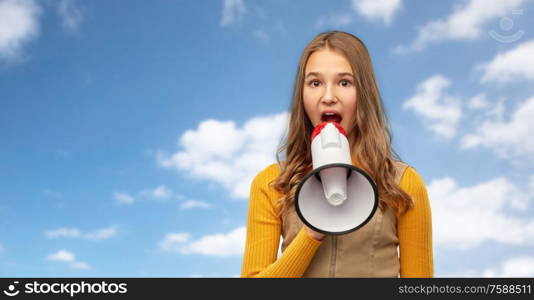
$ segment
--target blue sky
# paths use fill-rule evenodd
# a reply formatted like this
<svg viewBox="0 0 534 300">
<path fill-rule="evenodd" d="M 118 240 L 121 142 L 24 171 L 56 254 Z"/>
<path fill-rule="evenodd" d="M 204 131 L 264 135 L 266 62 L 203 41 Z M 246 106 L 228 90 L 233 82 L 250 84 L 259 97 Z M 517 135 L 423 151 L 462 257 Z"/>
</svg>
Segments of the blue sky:
<svg viewBox="0 0 534 300">
<path fill-rule="evenodd" d="M 530 133 L 534 132 L 534 22 L 532 1 L 407 1 L 403 0 L 359 1 L 148 1 L 0 0 L 0 171 L 0 276 L 21 277 L 227 277 L 240 275 L 250 181 L 256 173 L 274 161 L 274 153 L 283 132 L 299 55 L 307 43 L 318 33 L 329 30 L 343 30 L 359 36 L 368 46 L 393 132 L 395 149 L 424 179 L 430 197 L 434 229 L 435 276 L 534 276 L 534 143 Z"/>
</svg>

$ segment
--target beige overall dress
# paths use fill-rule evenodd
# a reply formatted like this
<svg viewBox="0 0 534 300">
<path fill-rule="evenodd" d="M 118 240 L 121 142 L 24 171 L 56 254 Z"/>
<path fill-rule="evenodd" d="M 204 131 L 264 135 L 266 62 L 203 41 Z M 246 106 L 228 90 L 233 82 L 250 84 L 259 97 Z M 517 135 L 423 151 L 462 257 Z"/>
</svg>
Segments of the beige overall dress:
<svg viewBox="0 0 534 300">
<path fill-rule="evenodd" d="M 400 263 L 397 248 L 398 244 L 397 227 L 397 221 L 394 209 L 388 207 L 383 213 L 379 207 L 370 221 L 358 230 L 344 235 L 327 235 L 318 249 L 303 276 L 304 277 L 399 277 Z M 282 220 L 282 234 L 283 238 L 282 251 L 286 249 L 298 233 L 303 225 L 293 206 Z M 408 165 L 402 162 L 395 161 L 395 167 L 397 171 L 396 182 L 398 185 L 401 177 Z"/>
</svg>

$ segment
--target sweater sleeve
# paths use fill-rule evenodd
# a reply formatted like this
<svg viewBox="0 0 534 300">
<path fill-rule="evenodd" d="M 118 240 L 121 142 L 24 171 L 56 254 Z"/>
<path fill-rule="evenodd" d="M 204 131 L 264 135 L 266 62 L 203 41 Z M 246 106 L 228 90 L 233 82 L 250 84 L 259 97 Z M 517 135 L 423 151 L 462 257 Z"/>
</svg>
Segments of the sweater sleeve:
<svg viewBox="0 0 534 300">
<path fill-rule="evenodd" d="M 277 258 L 280 240 L 281 228 L 281 221 L 277 214 L 277 210 L 274 203 L 279 195 L 273 189 L 268 187 L 268 183 L 277 175 L 276 169 L 271 166 L 259 173 L 254 179 L 251 186 L 248 211 L 246 241 L 241 273 L 241 277 L 302 277 L 306 269 L 313 257 L 321 242 L 313 239 L 307 233 L 303 227 L 291 243 L 285 250 L 281 256 Z"/>
<path fill-rule="evenodd" d="M 418 173 L 413 168 L 408 167 L 401 178 L 400 187 L 411 196 L 414 202 L 414 206 L 398 218 L 398 228 L 400 260 L 400 277 L 433 277 L 434 273 L 433 262 L 432 233 L 432 221 L 430 204 L 424 182 Z"/>
</svg>

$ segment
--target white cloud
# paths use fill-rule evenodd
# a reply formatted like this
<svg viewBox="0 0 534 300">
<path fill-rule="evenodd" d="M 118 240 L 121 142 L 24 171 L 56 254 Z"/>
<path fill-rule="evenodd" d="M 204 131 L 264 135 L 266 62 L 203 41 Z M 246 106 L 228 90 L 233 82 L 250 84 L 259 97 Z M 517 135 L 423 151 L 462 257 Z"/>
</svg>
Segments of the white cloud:
<svg viewBox="0 0 534 300">
<path fill-rule="evenodd" d="M 59 229 L 49 230 L 45 232 L 45 233 L 47 237 L 52 239 L 57 238 L 65 237 L 70 238 L 77 238 L 81 236 L 81 233 L 79 229 L 75 228 L 57 228 Z"/>
<path fill-rule="evenodd" d="M 110 238 L 116 236 L 118 229 L 114 226 L 108 227 L 84 233 L 77 228 L 60 228 L 46 231 L 45 234 L 48 238 L 52 239 L 59 238 L 80 238 L 90 240 L 101 240 Z"/>
<path fill-rule="evenodd" d="M 160 244 L 160 248 L 163 250 L 168 251 L 175 251 L 177 245 L 180 247 L 186 242 L 190 240 L 191 236 L 187 233 L 170 233 L 169 235 L 168 233 Z"/>
<path fill-rule="evenodd" d="M 47 260 L 68 263 L 70 267 L 74 269 L 78 269 L 87 270 L 91 268 L 90 265 L 85 262 L 79 261 L 76 260 L 75 254 L 66 250 L 60 250 L 47 256 Z"/>
<path fill-rule="evenodd" d="M 81 10 L 75 5 L 74 0 L 61 0 L 58 4 L 58 10 L 57 8 L 58 13 L 62 20 L 64 27 L 68 30 L 73 31 L 77 31 L 80 25 L 83 20 L 83 16 Z"/>
<path fill-rule="evenodd" d="M 71 262 L 75 261 L 75 255 L 72 253 L 68 251 L 64 250 L 59 250 L 58 252 L 51 254 L 47 256 L 47 259 L 53 261 L 67 262 Z"/>
<path fill-rule="evenodd" d="M 243 253 L 245 243 L 246 227 L 240 227 L 226 234 L 221 234 L 207 235 L 195 241 L 190 241 L 191 237 L 188 233 L 180 233 L 168 234 L 160 244 L 160 249 L 167 251 L 176 252 L 184 254 L 197 254 L 224 257 L 238 255 L 242 255 Z"/>
<path fill-rule="evenodd" d="M 17 59 L 21 54 L 23 46 L 33 39 L 37 37 L 39 33 L 39 24 L 38 20 L 41 10 L 37 4 L 32 0 L 0 0 L 0 59 L 9 60 Z"/>
<path fill-rule="evenodd" d="M 383 21 L 386 25 L 390 25 L 396 13 L 401 9 L 402 5 L 402 0 L 353 0 L 352 5 L 353 9 L 360 14 L 370 20 L 375 21 Z"/>
<path fill-rule="evenodd" d="M 436 243 L 452 248 L 461 249 L 467 249 L 475 247 L 485 241 L 490 240 L 509 245 L 523 245 L 527 244 L 534 245 L 534 220 L 530 217 L 522 217 L 516 213 L 526 213 L 532 201 L 533 191 L 526 191 L 504 177 L 500 177 L 468 187 L 460 187 L 450 176 L 437 180 L 433 180 L 428 187 L 428 191 L 433 217 L 433 229 Z"/>
<path fill-rule="evenodd" d="M 509 82 L 515 79 L 525 79 L 534 81 L 534 40 L 520 44 L 507 52 L 505 52 L 497 55 L 489 62 L 482 64 L 480 68 L 482 69 L 484 73 L 481 80 L 482 83 L 492 82 L 505 83 Z"/>
<path fill-rule="evenodd" d="M 352 0 L 352 7 L 353 11 L 361 15 L 371 21 L 378 21 L 388 25 L 393 21 L 395 15 L 402 7 L 402 0 Z M 351 13 L 343 12 L 337 12 L 332 14 L 320 16 L 315 23 L 315 28 L 322 28 L 327 27 L 336 28 L 348 26 L 355 20 Z"/>
<path fill-rule="evenodd" d="M 118 192 L 114 192 L 113 194 L 114 200 L 115 198 L 116 203 L 121 204 L 127 204 L 125 205 L 131 204 L 134 202 L 134 198 L 130 195 L 126 193 Z"/>
<path fill-rule="evenodd" d="M 287 112 L 275 115 L 252 118 L 246 122 L 242 128 L 237 128 L 233 121 L 224 122 L 215 120 L 206 120 L 201 122 L 196 130 L 187 130 L 179 139 L 179 144 L 184 149 L 169 156 L 159 153 L 157 159 L 160 166 L 168 168 L 175 168 L 191 177 L 215 182 L 220 184 L 230 192 L 233 197 L 247 199 L 249 194 L 250 185 L 254 176 L 262 169 L 276 161 L 275 154 L 281 138 L 287 125 Z"/>
<path fill-rule="evenodd" d="M 469 270 L 457 273 L 445 275 L 440 277 L 490 277 L 494 278 L 503 277 L 534 277 L 534 257 L 530 256 L 517 256 L 500 263 L 498 266 L 486 268 L 486 269 L 478 271 L 474 270 Z"/>
<path fill-rule="evenodd" d="M 94 240 L 99 240 L 108 239 L 117 235 L 117 229 L 114 225 L 110 227 L 104 228 L 90 232 L 84 234 L 83 236 L 85 239 Z"/>
<path fill-rule="evenodd" d="M 70 267 L 74 269 L 87 270 L 91 269 L 90 265 L 84 262 L 77 261 L 70 264 Z"/>
<path fill-rule="evenodd" d="M 506 112 L 506 107 L 505 103 L 509 100 L 506 98 L 501 98 L 486 109 L 484 117 L 487 118 L 484 120 L 490 120 L 488 119 L 496 120 L 500 121 L 503 120 L 505 112 Z M 479 121 L 478 124 L 480 123 Z"/>
<path fill-rule="evenodd" d="M 181 202 L 180 207 L 181 210 L 200 209 L 207 209 L 212 207 L 209 203 L 203 201 L 190 199 L 182 194 L 175 193 L 164 185 L 160 185 L 155 188 L 151 190 L 144 190 L 140 192 L 140 195 L 147 198 L 161 201 L 165 201 L 171 199 L 176 199 Z"/>
<path fill-rule="evenodd" d="M 165 186 L 163 185 L 159 185 L 159 186 L 152 190 L 145 190 L 141 192 L 141 195 L 154 199 L 159 200 L 165 200 L 171 198 L 173 194 L 173 192 Z"/>
<path fill-rule="evenodd" d="M 484 109 L 488 108 L 490 104 L 485 94 L 484 93 L 480 93 L 470 99 L 468 103 L 468 107 L 475 110 Z"/>
<path fill-rule="evenodd" d="M 235 22 L 242 17 L 247 13 L 247 8 L 245 5 L 243 0 L 224 0 L 224 5 L 222 13 L 222 18 L 220 22 L 220 26 L 226 26 L 231 24 Z"/>
<path fill-rule="evenodd" d="M 509 99 L 503 97 L 497 100 L 491 99 L 493 100 L 488 99 L 485 93 L 480 93 L 470 98 L 466 103 L 466 107 L 470 109 L 470 111 L 463 110 L 466 114 L 465 119 L 469 121 L 472 126 L 476 127 L 485 121 L 490 120 L 503 120 L 506 110 L 506 103 Z"/>
<path fill-rule="evenodd" d="M 533 96 L 520 104 L 512 114 L 509 121 L 502 120 L 498 119 L 494 120 L 490 119 L 484 121 L 476 128 L 474 133 L 466 135 L 462 138 L 462 148 L 466 149 L 468 148 L 483 147 L 491 149 L 497 153 L 500 157 L 508 159 L 524 159 L 527 161 L 534 162 L 534 139 L 531 138 L 534 131 L 534 99 Z"/>
<path fill-rule="evenodd" d="M 534 257 L 528 256 L 523 256 L 509 259 L 504 262 L 499 266 L 495 268 L 490 268 L 486 269 L 483 273 L 483 277 L 534 277 Z"/>
<path fill-rule="evenodd" d="M 460 99 L 446 94 L 443 90 L 451 84 L 448 79 L 440 75 L 434 75 L 418 85 L 416 89 L 416 94 L 404 102 L 403 108 L 412 110 L 419 115 L 423 117 L 425 123 L 429 129 L 441 136 L 447 138 L 451 138 L 455 136 L 458 123 L 462 115 Z"/>
<path fill-rule="evenodd" d="M 204 209 L 211 208 L 211 205 L 208 203 L 203 201 L 195 200 L 188 200 L 181 204 L 180 208 L 183 210 L 196 209 L 194 208 Z"/>
<path fill-rule="evenodd" d="M 516 8 L 525 0 L 495 0 L 491 1 L 483 0 L 471 0 L 467 1 L 463 1 L 461 5 L 456 5 L 453 13 L 445 18 L 431 21 L 420 28 L 416 40 L 409 46 L 400 46 L 396 48 L 396 53 L 403 53 L 411 51 L 421 51 L 429 44 L 449 40 L 472 40 L 480 38 L 486 32 L 483 27 L 494 19 L 511 14 L 512 9 Z"/>
</svg>

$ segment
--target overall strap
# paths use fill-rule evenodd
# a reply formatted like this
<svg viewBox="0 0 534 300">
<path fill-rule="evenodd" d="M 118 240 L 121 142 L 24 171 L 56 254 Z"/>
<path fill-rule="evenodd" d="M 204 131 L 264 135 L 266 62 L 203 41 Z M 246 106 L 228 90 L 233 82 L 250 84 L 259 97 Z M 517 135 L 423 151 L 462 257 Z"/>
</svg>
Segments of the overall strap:
<svg viewBox="0 0 534 300">
<path fill-rule="evenodd" d="M 401 178 L 405 171 L 409 166 L 409 165 L 403 162 L 399 161 L 394 161 L 394 166 L 396 170 L 396 174 L 395 179 L 396 184 L 399 185 L 400 183 Z"/>
</svg>

